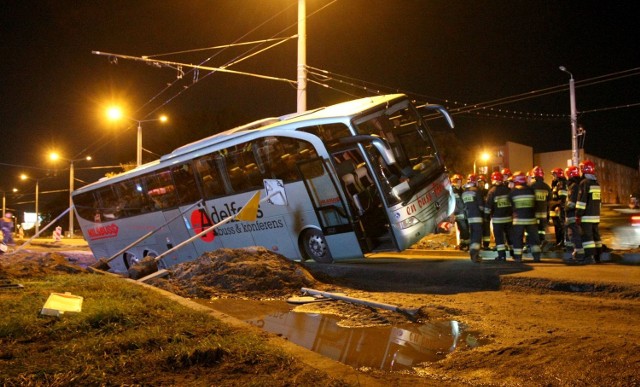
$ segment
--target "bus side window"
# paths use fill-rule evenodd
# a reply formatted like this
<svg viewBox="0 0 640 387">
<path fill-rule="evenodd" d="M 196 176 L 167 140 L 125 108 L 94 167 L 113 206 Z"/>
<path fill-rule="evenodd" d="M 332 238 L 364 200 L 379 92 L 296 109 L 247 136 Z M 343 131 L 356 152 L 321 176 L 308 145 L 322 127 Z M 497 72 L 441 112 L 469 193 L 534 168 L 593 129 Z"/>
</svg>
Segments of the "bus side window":
<svg viewBox="0 0 640 387">
<path fill-rule="evenodd" d="M 154 203 L 156 209 L 164 209 L 174 207 L 177 205 L 177 198 L 174 185 L 169 170 L 160 170 L 145 176 L 146 184 L 148 190 L 147 193 Z"/>
<path fill-rule="evenodd" d="M 117 219 L 120 217 L 120 210 L 117 196 L 116 196 L 111 187 L 105 187 L 97 192 L 99 196 L 100 200 L 100 208 L 102 215 L 102 221 L 109 221 Z"/>
<path fill-rule="evenodd" d="M 216 166 L 215 157 L 212 153 L 195 160 L 195 165 L 201 180 L 201 185 L 204 191 L 205 198 L 212 198 L 222 196 L 225 194 L 224 184 L 219 173 L 218 167 Z"/>
<path fill-rule="evenodd" d="M 195 178 L 190 164 L 183 164 L 171 168 L 174 184 L 175 182 L 179 204 L 189 204 L 198 200 L 200 196 L 198 189 L 195 183 Z"/>
<path fill-rule="evenodd" d="M 74 206 L 79 216 L 84 219 L 91 221 L 96 221 L 96 211 L 100 215 L 99 210 L 99 204 L 95 197 L 93 192 L 82 193 L 84 194 L 74 195 L 73 200 Z M 101 219 L 99 215 L 97 219 Z"/>
<path fill-rule="evenodd" d="M 241 192 L 253 189 L 259 189 L 263 188 L 262 180 L 262 176 L 257 166 L 257 161 L 255 158 L 253 150 L 253 144 L 249 143 L 243 143 L 226 149 L 225 163 L 230 181 L 234 192 Z"/>
</svg>

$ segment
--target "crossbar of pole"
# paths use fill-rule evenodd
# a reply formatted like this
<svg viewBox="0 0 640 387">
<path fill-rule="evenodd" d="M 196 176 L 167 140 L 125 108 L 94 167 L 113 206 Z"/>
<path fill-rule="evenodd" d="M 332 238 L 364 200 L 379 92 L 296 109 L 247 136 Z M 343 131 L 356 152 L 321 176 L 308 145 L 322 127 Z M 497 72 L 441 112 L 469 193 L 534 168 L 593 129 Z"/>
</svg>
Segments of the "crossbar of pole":
<svg viewBox="0 0 640 387">
<path fill-rule="evenodd" d="M 92 51 L 92 54 L 112 57 L 137 61 L 168 66 L 180 66 L 200 70 L 204 70 L 234 74 L 250 76 L 265 79 L 286 82 L 290 84 L 297 84 L 294 80 L 284 78 L 268 76 L 260 74 L 254 73 L 231 70 L 225 68 L 219 67 L 206 66 L 162 60 L 126 55 L 96 51 Z"/>
</svg>

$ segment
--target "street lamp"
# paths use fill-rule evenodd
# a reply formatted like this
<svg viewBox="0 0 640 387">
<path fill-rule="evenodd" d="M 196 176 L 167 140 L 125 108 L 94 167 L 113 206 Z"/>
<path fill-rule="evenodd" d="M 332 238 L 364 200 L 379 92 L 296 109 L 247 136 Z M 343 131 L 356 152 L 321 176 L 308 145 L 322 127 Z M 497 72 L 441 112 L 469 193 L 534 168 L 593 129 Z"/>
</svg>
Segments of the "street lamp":
<svg viewBox="0 0 640 387">
<path fill-rule="evenodd" d="M 63 158 L 53 151 L 50 155 L 50 160 L 55 161 L 61 159 L 70 163 L 69 174 L 69 208 L 73 208 L 72 193 L 74 190 L 74 183 L 75 179 L 74 170 L 74 162 L 79 161 L 85 160 L 89 161 L 92 159 L 90 155 L 84 158 L 76 159 L 69 159 Z M 70 211 L 69 216 L 69 236 L 72 237 L 74 236 L 74 215 L 72 211 Z"/>
<path fill-rule="evenodd" d="M 36 216 L 35 223 L 35 235 L 39 235 L 39 208 L 38 210 L 39 202 L 39 179 L 35 178 L 28 177 L 27 175 L 23 174 L 19 176 L 22 181 L 29 180 L 35 180 L 36 184 L 35 185 L 35 212 Z"/>
<path fill-rule="evenodd" d="M 486 163 L 490 158 L 490 157 L 489 153 L 485 152 L 481 152 L 479 156 L 480 156 L 480 159 L 483 163 L 483 167 Z M 476 158 L 474 158 L 473 171 L 474 175 L 475 174 L 477 173 Z"/>
<path fill-rule="evenodd" d="M 121 109 L 117 107 L 110 107 L 107 111 L 107 117 L 111 120 L 115 121 L 124 118 L 138 123 L 137 132 L 136 160 L 137 167 L 142 164 L 142 128 L 141 124 L 144 122 L 148 122 L 159 121 L 164 123 L 168 121 L 167 115 L 162 115 L 157 118 L 153 119 L 139 120 L 129 117 L 125 117 Z"/>
<path fill-rule="evenodd" d="M 574 79 L 572 73 L 567 70 L 563 65 L 558 68 L 570 76 L 569 85 L 570 94 L 571 128 L 572 159 L 572 165 L 577 166 L 579 163 L 579 158 L 577 142 L 578 131 L 577 128 L 577 115 L 575 95 L 575 84 Z"/>
</svg>

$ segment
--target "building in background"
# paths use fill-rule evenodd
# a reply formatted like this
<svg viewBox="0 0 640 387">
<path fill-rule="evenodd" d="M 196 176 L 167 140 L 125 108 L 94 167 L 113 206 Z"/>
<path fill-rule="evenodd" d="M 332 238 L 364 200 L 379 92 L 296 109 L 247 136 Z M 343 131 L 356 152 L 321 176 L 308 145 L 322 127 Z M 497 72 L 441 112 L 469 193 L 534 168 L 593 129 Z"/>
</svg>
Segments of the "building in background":
<svg viewBox="0 0 640 387">
<path fill-rule="evenodd" d="M 483 158 L 478 157 L 478 173 L 489 174 L 494 171 L 504 168 L 509 168 L 512 172 L 519 171 L 528 171 L 538 164 L 545 172 L 545 182 L 550 184 L 552 179 L 551 170 L 559 167 L 564 169 L 571 164 L 571 149 L 553 152 L 533 153 L 532 147 L 512 142 L 507 142 L 504 144 L 479 150 L 479 154 L 484 154 L 488 156 Z M 598 180 L 602 189 L 602 204 L 629 204 L 630 198 L 640 192 L 640 171 L 636 169 L 588 154 L 580 149 L 579 160 L 590 159 L 595 163 Z"/>
</svg>

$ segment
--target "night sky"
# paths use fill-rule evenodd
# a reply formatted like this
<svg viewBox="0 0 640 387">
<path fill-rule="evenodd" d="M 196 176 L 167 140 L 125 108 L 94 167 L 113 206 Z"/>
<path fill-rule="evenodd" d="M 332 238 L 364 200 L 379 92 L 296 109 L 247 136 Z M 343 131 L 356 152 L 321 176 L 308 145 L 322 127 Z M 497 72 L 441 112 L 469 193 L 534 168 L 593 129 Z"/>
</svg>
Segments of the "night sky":
<svg viewBox="0 0 640 387">
<path fill-rule="evenodd" d="M 329 87 L 310 82 L 308 86 L 308 109 L 376 93 L 406 92 L 420 101 L 446 105 L 454 115 L 456 136 L 468 146 L 477 148 L 509 140 L 533 146 L 536 152 L 570 149 L 568 75 L 557 68 L 564 65 L 575 76 L 578 120 L 586 131 L 585 152 L 636 167 L 640 150 L 638 119 L 640 96 L 639 14 L 632 2 L 573 1 L 307 0 L 307 65 L 330 72 L 326 79 L 312 71 L 308 78 Z M 133 122 L 109 124 L 103 116 L 106 106 L 117 101 L 127 108 L 129 118 L 152 119 L 161 113 L 169 115 L 170 123 L 143 122 L 143 141 L 145 162 L 184 144 L 225 129 L 261 118 L 295 112 L 297 91 L 288 83 L 229 74 L 201 72 L 197 75 L 185 67 L 182 79 L 177 79 L 178 71 L 120 59 L 116 65 L 106 57 L 91 54 L 92 50 L 137 56 L 182 52 L 157 58 L 177 62 L 221 66 L 246 55 L 253 46 L 183 52 L 226 44 L 292 36 L 296 33 L 297 0 L 212 0 L 170 1 L 166 0 L 106 1 L 27 0 L 2 2 L 2 41 L 0 122 L 2 138 L 0 190 L 17 187 L 26 193 L 34 187 L 17 179 L 21 171 L 40 179 L 40 191 L 68 188 L 68 162 L 56 166 L 47 161 L 47 151 L 56 150 L 68 159 L 93 155 L 93 162 L 76 162 L 76 177 L 88 183 L 109 169 L 87 170 L 82 167 L 115 165 L 135 160 L 135 126 Z M 229 68 L 296 80 L 296 39 L 291 40 Z M 34 199 L 26 195 L 8 201 L 22 202 Z M 469 109 L 476 104 L 493 106 L 489 108 Z"/>
</svg>

